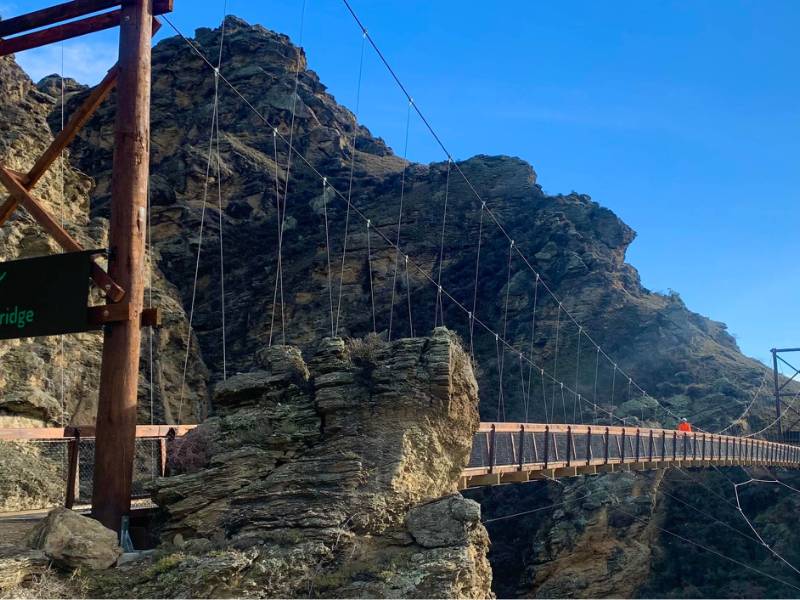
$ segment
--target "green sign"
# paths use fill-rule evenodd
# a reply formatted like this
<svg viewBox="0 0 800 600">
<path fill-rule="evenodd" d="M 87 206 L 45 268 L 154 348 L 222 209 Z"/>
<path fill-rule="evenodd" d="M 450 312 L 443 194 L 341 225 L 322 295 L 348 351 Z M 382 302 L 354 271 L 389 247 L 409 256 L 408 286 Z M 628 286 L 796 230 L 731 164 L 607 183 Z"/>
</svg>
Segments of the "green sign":
<svg viewBox="0 0 800 600">
<path fill-rule="evenodd" d="M 0 339 L 8 339 L 55 335 L 85 331 L 98 328 L 88 323 L 88 297 L 91 257 L 103 252 L 94 250 L 0 263 Z"/>
</svg>

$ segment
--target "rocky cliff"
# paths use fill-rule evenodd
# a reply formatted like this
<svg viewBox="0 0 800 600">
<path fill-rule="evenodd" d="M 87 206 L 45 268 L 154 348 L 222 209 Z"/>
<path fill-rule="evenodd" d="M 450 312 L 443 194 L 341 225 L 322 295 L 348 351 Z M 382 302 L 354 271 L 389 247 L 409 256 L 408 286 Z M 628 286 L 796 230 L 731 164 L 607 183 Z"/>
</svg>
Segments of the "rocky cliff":
<svg viewBox="0 0 800 600">
<path fill-rule="evenodd" d="M 274 346 L 259 355 L 261 370 L 235 376 L 218 385 L 214 396 L 217 413 L 184 439 L 170 466 L 179 473 L 158 482 L 154 497 L 165 513 L 162 538 L 166 543 L 157 559 L 98 577 L 91 594 L 115 597 L 215 597 L 231 595 L 261 597 L 490 597 L 491 574 L 486 555 L 489 540 L 480 521 L 480 505 L 457 494 L 456 486 L 478 425 L 477 388 L 469 359 L 453 335 L 440 327 L 431 338 L 344 343 L 341 339 L 325 339 L 307 364 L 296 347 Z"/>
<path fill-rule="evenodd" d="M 594 399 L 594 349 L 561 311 L 567 309 L 618 364 L 663 405 L 713 432 L 727 426 L 744 412 L 763 379 L 764 368 L 741 354 L 724 326 L 689 311 L 678 296 L 652 293 L 641 285 L 637 272 L 624 259 L 635 233 L 611 212 L 583 194 L 545 195 L 531 166 L 518 158 L 478 156 L 458 164 L 563 305 L 537 290 L 532 272 L 515 259 L 508 272 L 508 242 L 487 219 L 482 228 L 480 204 L 460 175 L 447 179 L 447 163 L 406 164 L 333 99 L 289 38 L 229 16 L 222 53 L 222 71 L 259 113 L 338 189 L 347 190 L 353 172 L 352 203 L 371 219 L 371 236 L 362 221 L 352 216 L 345 233 L 346 207 L 299 159 L 288 165 L 288 148 L 229 88 L 220 85 L 220 167 L 206 175 L 214 91 L 213 73 L 180 38 L 165 39 L 154 48 L 151 209 L 154 268 L 166 290 L 163 301 L 175 325 L 161 333 L 172 347 L 155 354 L 173 378 L 155 389 L 156 406 L 173 420 L 182 364 L 169 357 L 185 352 L 185 319 L 195 293 L 195 262 L 200 252 L 194 320 L 199 352 L 189 371 L 198 402 L 203 400 L 204 363 L 213 383 L 230 374 L 263 368 L 261 353 L 271 338 L 311 353 L 332 328 L 329 295 L 336 301 L 341 287 L 340 336 L 360 337 L 373 331 L 372 296 L 375 304 L 375 329 L 386 338 L 391 311 L 394 337 L 430 331 L 434 324 L 436 290 L 420 272 L 402 267 L 393 295 L 395 253 L 374 232 L 395 238 L 401 187 L 404 206 L 401 246 L 429 275 L 442 270 L 442 285 L 459 302 L 475 310 L 480 319 L 572 387 Z M 660 479 L 635 480 L 617 476 L 559 486 L 536 484 L 476 492 L 489 517 L 497 517 L 535 509 L 539 512 L 491 525 L 496 586 L 502 595 L 554 594 L 611 595 L 683 595 L 681 577 L 662 577 L 686 552 L 655 526 L 681 506 L 662 493 L 674 484 Z M 471 338 L 466 314 L 445 298 L 443 322 L 474 347 L 482 418 L 545 420 L 555 408 L 572 416 L 582 406 L 550 387 L 527 398 L 520 385 L 520 367 L 513 355 L 500 353 L 494 336 L 476 328 Z M 73 146 L 70 163 L 95 178 L 89 208 L 92 223 L 107 218 L 113 119 L 113 100 L 96 116 Z M 628 421 L 674 425 L 674 419 L 652 401 L 631 393 L 626 381 L 615 380 L 611 365 L 601 361 L 597 377 L 597 403 Z M 40 102 L 38 131 L 47 112 L 55 129 L 61 118 L 46 81 L 37 89 L 16 70 L 4 85 L 27 92 L 8 96 L 10 105 Z M 731 431 L 754 431 L 771 422 L 769 405 L 759 399 Z M 283 318 L 276 297 L 279 206 L 286 206 L 282 287 L 286 303 Z M 729 563 L 717 560 L 694 589 L 747 577 Z M 199 29 L 193 41 L 206 56 L 218 55 L 221 29 Z M 700 513 L 683 508 L 681 527 L 696 527 L 704 541 L 715 541 Z M 225 345 L 223 354 L 220 243 L 225 257 Z M 580 500 L 582 486 L 599 486 L 600 507 Z M 753 511 L 768 521 L 781 518 L 772 504 L 754 504 Z M 73 85 L 66 112 L 70 112 L 87 92 Z M 446 188 L 448 205 L 441 262 L 439 245 Z M 765 594 L 782 595 L 786 588 L 759 581 Z M 474 287 L 478 234 L 482 240 L 477 292 Z M 708 494 L 688 491 L 686 498 L 704 507 Z M 191 531 L 189 524 L 175 517 L 168 526 Z M 329 282 L 326 237 L 334 264 Z M 21 356 L 39 358 L 43 352 L 30 347 Z M 93 373 L 89 356 L 75 359 Z M 615 538 L 600 547 L 601 532 Z M 622 516 L 632 511 L 646 523 Z M 537 324 L 531 340 L 533 305 Z M 204 216 L 202 249 L 199 224 Z"/>
</svg>

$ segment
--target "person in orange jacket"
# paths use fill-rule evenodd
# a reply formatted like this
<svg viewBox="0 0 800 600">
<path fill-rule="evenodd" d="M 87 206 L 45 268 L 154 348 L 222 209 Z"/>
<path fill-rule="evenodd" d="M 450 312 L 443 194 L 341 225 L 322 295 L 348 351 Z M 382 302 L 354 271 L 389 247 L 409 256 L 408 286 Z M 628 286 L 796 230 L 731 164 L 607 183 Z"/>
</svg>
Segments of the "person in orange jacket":
<svg viewBox="0 0 800 600">
<path fill-rule="evenodd" d="M 692 427 L 691 426 L 688 422 L 686 418 L 682 418 L 681 421 L 678 426 L 678 431 L 686 432 L 690 432 L 692 431 Z"/>
</svg>

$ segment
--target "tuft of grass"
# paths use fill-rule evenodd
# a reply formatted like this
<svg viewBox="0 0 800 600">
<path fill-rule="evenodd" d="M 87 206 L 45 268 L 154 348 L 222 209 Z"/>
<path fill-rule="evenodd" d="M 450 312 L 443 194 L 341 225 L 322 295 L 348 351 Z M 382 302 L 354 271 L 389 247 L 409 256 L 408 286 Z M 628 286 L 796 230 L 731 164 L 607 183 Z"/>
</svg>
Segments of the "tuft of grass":
<svg viewBox="0 0 800 600">
<path fill-rule="evenodd" d="M 45 598 L 61 599 L 86 597 L 88 593 L 88 584 L 78 571 L 68 575 L 61 573 L 51 568 L 49 568 L 42 572 L 34 575 L 27 580 L 12 588 L 0 589 L 0 599 L 14 599 L 31 600 Z"/>
<path fill-rule="evenodd" d="M 389 346 L 388 342 L 379 335 L 374 333 L 370 333 L 362 338 L 347 339 L 346 344 L 351 358 L 356 362 L 371 364 L 376 363 L 381 353 Z"/>
</svg>

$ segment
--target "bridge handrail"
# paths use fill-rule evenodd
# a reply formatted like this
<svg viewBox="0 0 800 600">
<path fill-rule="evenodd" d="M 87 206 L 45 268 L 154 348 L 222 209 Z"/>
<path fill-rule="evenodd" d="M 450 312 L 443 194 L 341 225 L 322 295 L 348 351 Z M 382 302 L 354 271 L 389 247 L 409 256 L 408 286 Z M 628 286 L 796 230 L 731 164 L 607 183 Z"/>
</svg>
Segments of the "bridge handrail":
<svg viewBox="0 0 800 600">
<path fill-rule="evenodd" d="M 76 433 L 83 439 L 90 439 L 96 437 L 96 426 L 69 426 L 67 427 L 15 428 L 0 428 L 0 441 L 40 441 L 67 440 L 76 437 Z M 166 437 L 171 430 L 179 437 L 198 426 L 193 424 L 184 424 L 180 425 L 140 425 L 136 427 L 136 438 L 159 438 Z"/>
<path fill-rule="evenodd" d="M 490 433 L 494 430 L 498 433 L 517 433 L 523 430 L 529 433 L 565 433 L 570 432 L 574 435 L 593 433 L 607 433 L 616 436 L 635 434 L 637 431 L 648 436 L 651 431 L 655 435 L 659 436 L 663 433 L 669 436 L 675 434 L 679 437 L 687 436 L 691 437 L 696 435 L 700 440 L 704 435 L 706 439 L 723 440 L 746 440 L 754 445 L 763 447 L 773 445 L 781 447 L 792 448 L 796 447 L 795 445 L 758 439 L 699 431 L 686 432 L 673 429 L 641 427 L 633 426 L 588 425 L 580 424 L 551 424 L 516 422 L 481 422 L 476 433 Z"/>
</svg>

